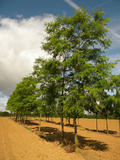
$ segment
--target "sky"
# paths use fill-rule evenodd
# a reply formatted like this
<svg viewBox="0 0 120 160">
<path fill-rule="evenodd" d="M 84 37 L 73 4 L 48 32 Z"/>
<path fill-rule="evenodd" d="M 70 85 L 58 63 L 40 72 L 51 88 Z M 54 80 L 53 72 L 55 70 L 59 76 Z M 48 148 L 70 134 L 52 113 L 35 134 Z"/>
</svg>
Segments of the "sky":
<svg viewBox="0 0 120 160">
<path fill-rule="evenodd" d="M 110 58 L 111 61 L 116 61 L 114 60 L 120 59 L 120 0 L 61 0 L 5 0 L 0 0 L 0 111 L 5 111 L 5 106 L 10 95 L 15 88 L 16 84 L 20 82 L 23 77 L 31 73 L 35 58 L 41 57 L 46 58 L 48 57 L 47 53 L 41 49 L 41 42 L 44 42 L 44 38 L 46 37 L 45 27 L 45 23 L 52 21 L 59 15 L 66 16 L 70 16 L 74 14 L 74 10 L 81 6 L 86 9 L 90 12 L 98 8 L 104 9 L 105 13 L 105 17 L 110 19 L 109 27 L 110 29 L 110 36 L 112 39 L 112 44 L 110 48 L 106 51 L 106 55 Z M 119 63 L 113 71 L 113 73 L 118 74 L 120 73 L 120 65 Z"/>
</svg>

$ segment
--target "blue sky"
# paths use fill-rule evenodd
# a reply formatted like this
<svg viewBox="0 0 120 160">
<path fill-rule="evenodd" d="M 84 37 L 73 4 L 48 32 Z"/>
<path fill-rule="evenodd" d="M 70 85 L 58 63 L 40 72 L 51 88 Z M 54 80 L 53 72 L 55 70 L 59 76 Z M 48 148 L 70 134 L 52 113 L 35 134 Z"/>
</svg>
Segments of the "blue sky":
<svg viewBox="0 0 120 160">
<path fill-rule="evenodd" d="M 29 17 L 33 16 L 40 15 L 47 13 L 50 13 L 55 15 L 62 15 L 66 14 L 68 16 L 72 14 L 73 14 L 72 6 L 70 2 L 72 2 L 77 6 L 81 6 L 90 10 L 92 10 L 98 8 L 102 8 L 106 12 L 106 16 L 111 18 L 111 20 L 118 18 L 119 18 L 120 10 L 120 1 L 118 0 L 105 0 L 107 1 L 101 0 L 62 0 L 23 0 L 0 0 L 0 15 L 2 16 L 15 18 L 17 14 L 21 15 L 21 14 L 25 17 Z"/>
<path fill-rule="evenodd" d="M 110 27 L 110 35 L 113 42 L 111 47 L 106 53 L 108 57 L 110 57 L 111 61 L 116 61 L 114 60 L 120 59 L 120 0 L 62 0 L 0 0 L 0 74 L 1 72 L 0 81 L 0 110 L 3 110 L 9 96 L 14 89 L 16 84 L 20 81 L 22 77 L 26 75 L 32 71 L 32 67 L 35 59 L 40 56 L 42 57 L 46 57 L 48 56 L 40 47 L 41 42 L 44 41 L 45 36 L 46 36 L 44 23 L 54 20 L 56 16 L 60 15 L 64 15 L 69 16 L 73 14 L 75 9 L 76 9 L 80 6 L 85 7 L 83 8 L 88 8 L 89 12 L 93 10 L 98 8 L 102 8 L 105 12 L 105 17 L 110 18 L 109 29 Z M 115 69 L 113 73 L 120 73 L 120 65 L 118 64 Z"/>
</svg>

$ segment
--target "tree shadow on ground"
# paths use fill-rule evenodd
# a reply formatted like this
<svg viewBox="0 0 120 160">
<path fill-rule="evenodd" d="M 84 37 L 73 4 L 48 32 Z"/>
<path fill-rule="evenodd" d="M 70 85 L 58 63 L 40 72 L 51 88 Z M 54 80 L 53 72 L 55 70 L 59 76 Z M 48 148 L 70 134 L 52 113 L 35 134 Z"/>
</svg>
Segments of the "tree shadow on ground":
<svg viewBox="0 0 120 160">
<path fill-rule="evenodd" d="M 46 121 L 48 123 L 57 124 L 55 125 L 60 125 L 61 123 L 60 122 L 50 121 L 46 120 L 42 120 L 42 121 Z M 74 127 L 74 124 L 69 123 L 71 124 L 69 124 L 68 122 L 67 124 L 63 124 L 65 125 L 63 126 Z M 81 127 L 79 124 L 76 126 Z"/>
<path fill-rule="evenodd" d="M 50 121 L 46 120 L 41 120 L 47 122 L 48 123 L 57 124 L 55 125 L 60 125 L 60 122 L 51 121 L 49 120 Z"/>
<path fill-rule="evenodd" d="M 33 125 L 39 125 L 39 123 L 31 121 L 32 120 L 25 120 L 25 124 L 30 125 L 30 126 Z"/>
<path fill-rule="evenodd" d="M 74 124 L 66 124 L 63 126 L 74 127 Z"/>
<path fill-rule="evenodd" d="M 39 123 L 31 121 L 32 120 L 19 120 L 16 122 L 22 123 L 20 124 L 24 124 L 30 126 L 39 125 Z"/>
<path fill-rule="evenodd" d="M 109 130 L 108 133 L 109 134 L 113 135 L 118 133 L 116 132 L 118 131 Z M 99 133 L 103 133 L 107 134 L 107 130 L 98 130 Z M 85 129 L 89 131 L 97 132 L 97 130 L 86 128 Z"/>
<path fill-rule="evenodd" d="M 79 136 L 78 135 L 79 147 L 81 149 L 88 149 L 86 150 L 92 149 L 96 151 L 104 151 L 108 150 L 108 145 L 102 142 L 96 140 L 92 140 L 87 137 Z M 57 128 L 49 127 L 41 127 L 41 132 L 40 136 L 38 133 L 39 136 L 47 141 L 52 142 L 56 142 L 56 141 L 60 143 L 61 143 L 61 133 Z M 74 133 L 70 132 L 65 132 L 64 135 L 64 147 L 67 152 L 74 152 L 75 150 L 74 137 Z M 34 130 L 38 130 L 38 127 L 35 127 Z M 38 132 L 39 134 L 39 131 Z"/>
</svg>

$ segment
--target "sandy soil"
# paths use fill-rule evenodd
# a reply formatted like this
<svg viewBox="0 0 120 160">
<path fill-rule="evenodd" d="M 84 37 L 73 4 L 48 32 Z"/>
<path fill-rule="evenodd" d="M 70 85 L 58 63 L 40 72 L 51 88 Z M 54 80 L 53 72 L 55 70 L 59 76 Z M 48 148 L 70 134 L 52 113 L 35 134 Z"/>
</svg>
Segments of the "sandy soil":
<svg viewBox="0 0 120 160">
<path fill-rule="evenodd" d="M 78 130 L 79 148 L 77 153 L 74 152 L 74 133 L 73 135 L 74 130 L 73 126 L 68 126 L 65 119 L 65 146 L 61 148 L 60 141 L 61 141 L 60 134 L 61 127 L 60 124 L 60 120 L 55 118 L 50 122 L 46 122 L 45 119 L 42 119 L 41 128 L 41 137 L 38 130 L 39 124 L 38 118 L 29 118 L 28 123 L 24 126 L 8 118 L 0 118 L 0 160 L 120 160 L 120 137 L 118 127 L 118 120 L 109 120 L 109 126 L 110 132 L 108 136 L 105 132 L 105 120 L 98 120 L 99 128 L 99 133 L 95 132 L 95 119 L 79 119 Z"/>
<path fill-rule="evenodd" d="M 43 139 L 42 139 L 34 133 L 33 133 L 25 128 L 21 125 L 8 118 L 0 118 L 0 160 L 83 160 L 83 159 L 80 153 L 74 154 L 76 153 L 68 153 L 59 145 L 57 145 L 53 143 L 47 142 Z"/>
<path fill-rule="evenodd" d="M 99 133 L 95 132 L 95 119 L 80 119 L 78 129 L 79 149 L 78 153 L 79 152 L 85 160 L 120 160 L 120 137 L 118 128 L 118 124 L 119 124 L 117 120 L 109 120 L 109 126 L 110 132 L 108 136 L 105 131 L 106 127 L 105 126 L 105 120 L 98 120 L 99 130 L 100 131 Z M 50 122 L 46 122 L 44 118 L 41 125 L 42 138 L 53 144 L 58 145 L 60 141 L 60 132 L 61 128 L 59 124 L 59 119 L 52 119 L 52 121 Z M 64 150 L 67 152 L 72 153 L 70 152 L 74 151 L 72 147 L 74 147 L 74 133 L 73 135 L 74 129 L 72 125 L 71 126 L 71 127 L 66 125 L 65 128 L 65 138 L 66 146 L 64 146 Z M 27 125 L 27 127 L 31 129 L 31 131 L 35 132 L 37 134 L 39 133 L 38 130 L 39 121 L 37 120 L 31 120 L 32 123 Z"/>
</svg>

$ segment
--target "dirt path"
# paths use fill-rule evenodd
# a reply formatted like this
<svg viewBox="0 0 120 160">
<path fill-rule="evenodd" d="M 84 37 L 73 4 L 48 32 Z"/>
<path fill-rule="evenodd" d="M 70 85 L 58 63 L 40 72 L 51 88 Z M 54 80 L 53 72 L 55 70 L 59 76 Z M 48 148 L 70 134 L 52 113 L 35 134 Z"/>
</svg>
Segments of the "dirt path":
<svg viewBox="0 0 120 160">
<path fill-rule="evenodd" d="M 12 120 L 8 118 L 0 118 L 0 160 L 83 160 L 83 159 L 79 153 L 78 154 L 72 153 L 66 153 L 63 148 L 54 144 L 47 142 L 39 138 L 38 136 L 26 129 L 22 126 L 16 123 Z"/>
</svg>

